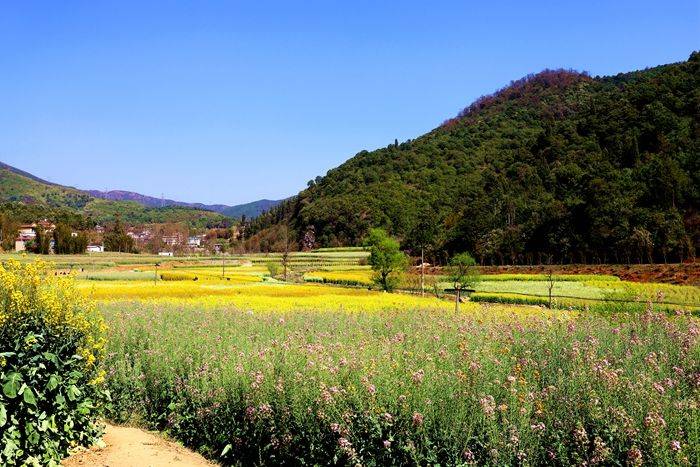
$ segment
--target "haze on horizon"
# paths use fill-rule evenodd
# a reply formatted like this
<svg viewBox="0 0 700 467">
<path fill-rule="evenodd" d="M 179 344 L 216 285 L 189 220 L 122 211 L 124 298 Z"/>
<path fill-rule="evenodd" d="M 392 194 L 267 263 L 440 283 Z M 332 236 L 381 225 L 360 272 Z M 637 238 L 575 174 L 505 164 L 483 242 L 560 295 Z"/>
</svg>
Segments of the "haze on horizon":
<svg viewBox="0 0 700 467">
<path fill-rule="evenodd" d="M 477 98 L 531 72 L 560 67 L 588 71 L 592 76 L 613 74 L 686 59 L 692 50 L 700 48 L 700 4 L 695 1 L 627 1 L 559 4 L 542 1 L 525 4 L 501 1 L 475 6 L 460 2 L 403 2 L 400 7 L 363 1 L 341 6 L 314 1 L 296 5 L 272 1 L 253 5 L 235 2 L 186 3 L 124 1 L 115 4 L 26 2 L 0 6 L 0 161 L 51 181 L 84 189 L 127 190 L 189 202 L 236 204 L 262 198 L 279 199 L 295 194 L 310 180 L 359 152 L 422 135 Z"/>
</svg>

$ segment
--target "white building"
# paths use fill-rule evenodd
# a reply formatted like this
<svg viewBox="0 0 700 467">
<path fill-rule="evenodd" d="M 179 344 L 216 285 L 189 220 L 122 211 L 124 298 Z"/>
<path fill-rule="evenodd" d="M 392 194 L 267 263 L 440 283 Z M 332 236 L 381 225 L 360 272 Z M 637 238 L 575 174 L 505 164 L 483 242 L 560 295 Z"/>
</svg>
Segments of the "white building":
<svg viewBox="0 0 700 467">
<path fill-rule="evenodd" d="M 23 237 L 31 239 L 36 237 L 36 233 L 35 228 L 36 228 L 36 224 L 27 224 L 21 226 L 18 232 L 18 235 L 21 239 Z"/>
<path fill-rule="evenodd" d="M 170 252 L 162 251 L 157 254 L 160 256 L 166 256 L 171 257 L 173 256 L 173 252 Z"/>
<path fill-rule="evenodd" d="M 171 246 L 175 246 L 180 244 L 181 242 L 181 238 L 179 233 L 177 233 L 173 235 L 166 235 L 162 236 L 162 242 L 167 245 Z"/>
<path fill-rule="evenodd" d="M 197 235 L 195 236 L 190 236 L 188 239 L 188 246 L 193 247 L 201 247 L 202 237 L 201 235 Z"/>
<path fill-rule="evenodd" d="M 100 253 L 104 252 L 104 245 L 91 244 L 87 246 L 86 251 L 89 253 Z"/>
</svg>

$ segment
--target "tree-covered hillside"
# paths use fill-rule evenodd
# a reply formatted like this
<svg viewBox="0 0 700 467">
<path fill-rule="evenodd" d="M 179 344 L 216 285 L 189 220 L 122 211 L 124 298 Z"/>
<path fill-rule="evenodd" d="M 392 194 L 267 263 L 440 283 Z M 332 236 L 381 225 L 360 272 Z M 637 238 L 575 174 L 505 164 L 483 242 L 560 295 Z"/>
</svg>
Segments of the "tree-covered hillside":
<svg viewBox="0 0 700 467">
<path fill-rule="evenodd" d="M 471 251 L 483 262 L 529 263 L 553 260 L 568 262 L 678 261 L 693 255 L 700 242 L 700 53 L 693 53 L 688 61 L 610 77 L 594 78 L 573 71 L 549 70 L 521 79 L 490 96 L 482 97 L 458 115 L 422 137 L 369 152 L 364 151 L 310 184 L 308 188 L 252 224 L 251 234 L 287 218 L 300 239 L 313 228 L 318 246 L 357 244 L 372 226 L 381 226 L 403 239 L 406 246 L 415 244 L 423 225 L 437 225 L 435 248 L 438 252 Z"/>
<path fill-rule="evenodd" d="M 47 182 L 4 164 L 0 168 L 0 213 L 9 215 L 24 222 L 31 222 L 41 218 L 60 219 L 72 219 L 71 224 L 84 225 L 113 222 L 118 214 L 125 223 L 134 224 L 172 222 L 182 222 L 198 227 L 230 224 L 231 220 L 220 214 L 209 211 L 178 207 L 149 208 L 132 201 L 116 201 L 94 198 L 84 191 Z"/>
</svg>

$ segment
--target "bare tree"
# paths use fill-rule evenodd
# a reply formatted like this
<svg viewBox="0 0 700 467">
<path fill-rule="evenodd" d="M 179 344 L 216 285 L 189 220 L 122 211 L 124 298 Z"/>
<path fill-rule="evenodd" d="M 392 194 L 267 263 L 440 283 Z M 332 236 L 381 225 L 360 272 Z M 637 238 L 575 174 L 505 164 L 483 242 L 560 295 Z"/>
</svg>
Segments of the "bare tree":
<svg viewBox="0 0 700 467">
<path fill-rule="evenodd" d="M 473 287 L 480 279 L 479 272 L 476 266 L 476 262 L 469 253 L 464 252 L 456 255 L 450 260 L 448 268 L 449 276 L 450 280 L 453 284 L 456 293 L 455 298 L 455 311 L 459 313 L 459 306 L 461 299 L 461 293 L 463 289 Z"/>
<path fill-rule="evenodd" d="M 284 238 L 284 251 L 282 255 L 282 264 L 283 268 L 284 280 L 287 281 L 288 276 L 289 254 L 290 245 L 288 231 L 288 226 L 283 226 Z"/>
<path fill-rule="evenodd" d="M 553 304 L 553 291 L 555 284 L 555 280 L 556 278 L 553 272 L 552 259 L 552 255 L 548 255 L 547 260 L 548 265 L 547 268 L 547 275 L 548 297 L 548 308 L 552 310 Z"/>
</svg>

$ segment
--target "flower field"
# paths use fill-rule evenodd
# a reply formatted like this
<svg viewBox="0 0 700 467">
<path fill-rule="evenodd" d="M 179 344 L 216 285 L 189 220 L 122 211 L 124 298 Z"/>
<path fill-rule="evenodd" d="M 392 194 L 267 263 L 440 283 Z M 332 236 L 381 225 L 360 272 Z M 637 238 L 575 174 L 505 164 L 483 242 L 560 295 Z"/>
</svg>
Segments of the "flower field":
<svg viewBox="0 0 700 467">
<path fill-rule="evenodd" d="M 369 269 L 361 265 L 344 265 L 346 251 L 332 251 L 341 259 L 304 263 L 305 283 L 286 283 L 270 278 L 265 262 L 240 258 L 224 265 L 215 258 L 164 261 L 157 270 L 147 261 L 105 266 L 101 263 L 71 264 L 76 287 L 84 297 L 95 301 L 109 327 L 103 368 L 112 398 L 107 417 L 163 431 L 226 466 L 271 463 L 331 465 L 584 465 L 697 465 L 700 460 L 700 321 L 687 312 L 695 307 L 644 307 L 645 301 L 699 303 L 698 288 L 660 284 L 633 283 L 606 276 L 556 278 L 555 293 L 579 298 L 557 300 L 562 309 L 546 310 L 546 279 L 535 275 L 484 276 L 471 303 L 463 304 L 458 315 L 449 299 L 368 290 Z M 615 299 L 636 300 L 634 308 L 615 307 Z M 590 310 L 577 306 L 598 299 Z M 356 287 L 334 287 L 333 282 Z"/>
<path fill-rule="evenodd" d="M 553 296 L 557 298 L 556 303 L 564 307 L 584 307 L 598 301 L 615 300 L 619 301 L 640 302 L 652 301 L 672 307 L 679 306 L 685 309 L 700 310 L 700 288 L 693 286 L 622 281 L 615 276 L 595 275 L 554 275 Z M 483 302 L 541 305 L 548 303 L 549 283 L 545 274 L 501 274 L 499 275 L 483 275 L 481 281 L 475 285 L 476 294 L 474 298 Z M 351 269 L 324 268 L 305 273 L 303 277 L 306 282 L 365 287 L 372 286 L 371 270 L 367 267 L 358 267 Z M 452 286 L 445 277 L 438 277 L 438 286 L 441 290 Z M 412 287 L 416 286 L 417 281 L 413 280 Z"/>
<path fill-rule="evenodd" d="M 174 304 L 188 302 L 201 309 L 208 309 L 214 307 L 229 307 L 246 311 L 258 311 L 262 312 L 314 310 L 327 311 L 378 311 L 428 309 L 433 310 L 450 310 L 455 306 L 450 302 L 428 297 L 424 298 L 399 294 L 386 294 L 364 290 L 315 285 L 261 284 L 238 284 L 185 281 L 163 281 L 155 285 L 151 282 L 122 281 L 104 282 L 78 283 L 85 295 L 101 302 L 103 306 L 112 302 L 123 302 L 148 301 Z"/>
<path fill-rule="evenodd" d="M 396 465 L 455 464 L 527 465 L 544 464 L 696 465 L 700 458 L 700 414 L 698 410 L 700 383 L 700 329 L 695 319 L 646 313 L 640 316 L 603 317 L 526 307 L 467 304 L 459 315 L 447 309 L 387 309 L 377 314 L 369 301 L 365 310 L 324 306 L 322 301 L 300 310 L 278 310 L 273 299 L 265 311 L 234 304 L 227 299 L 216 302 L 154 300 L 104 303 L 103 308 L 110 330 L 106 377 L 114 400 L 111 416 L 119 421 L 131 421 L 166 431 L 186 444 L 225 464 L 279 463 Z M 349 303 L 362 297 L 349 291 Z"/>
</svg>

